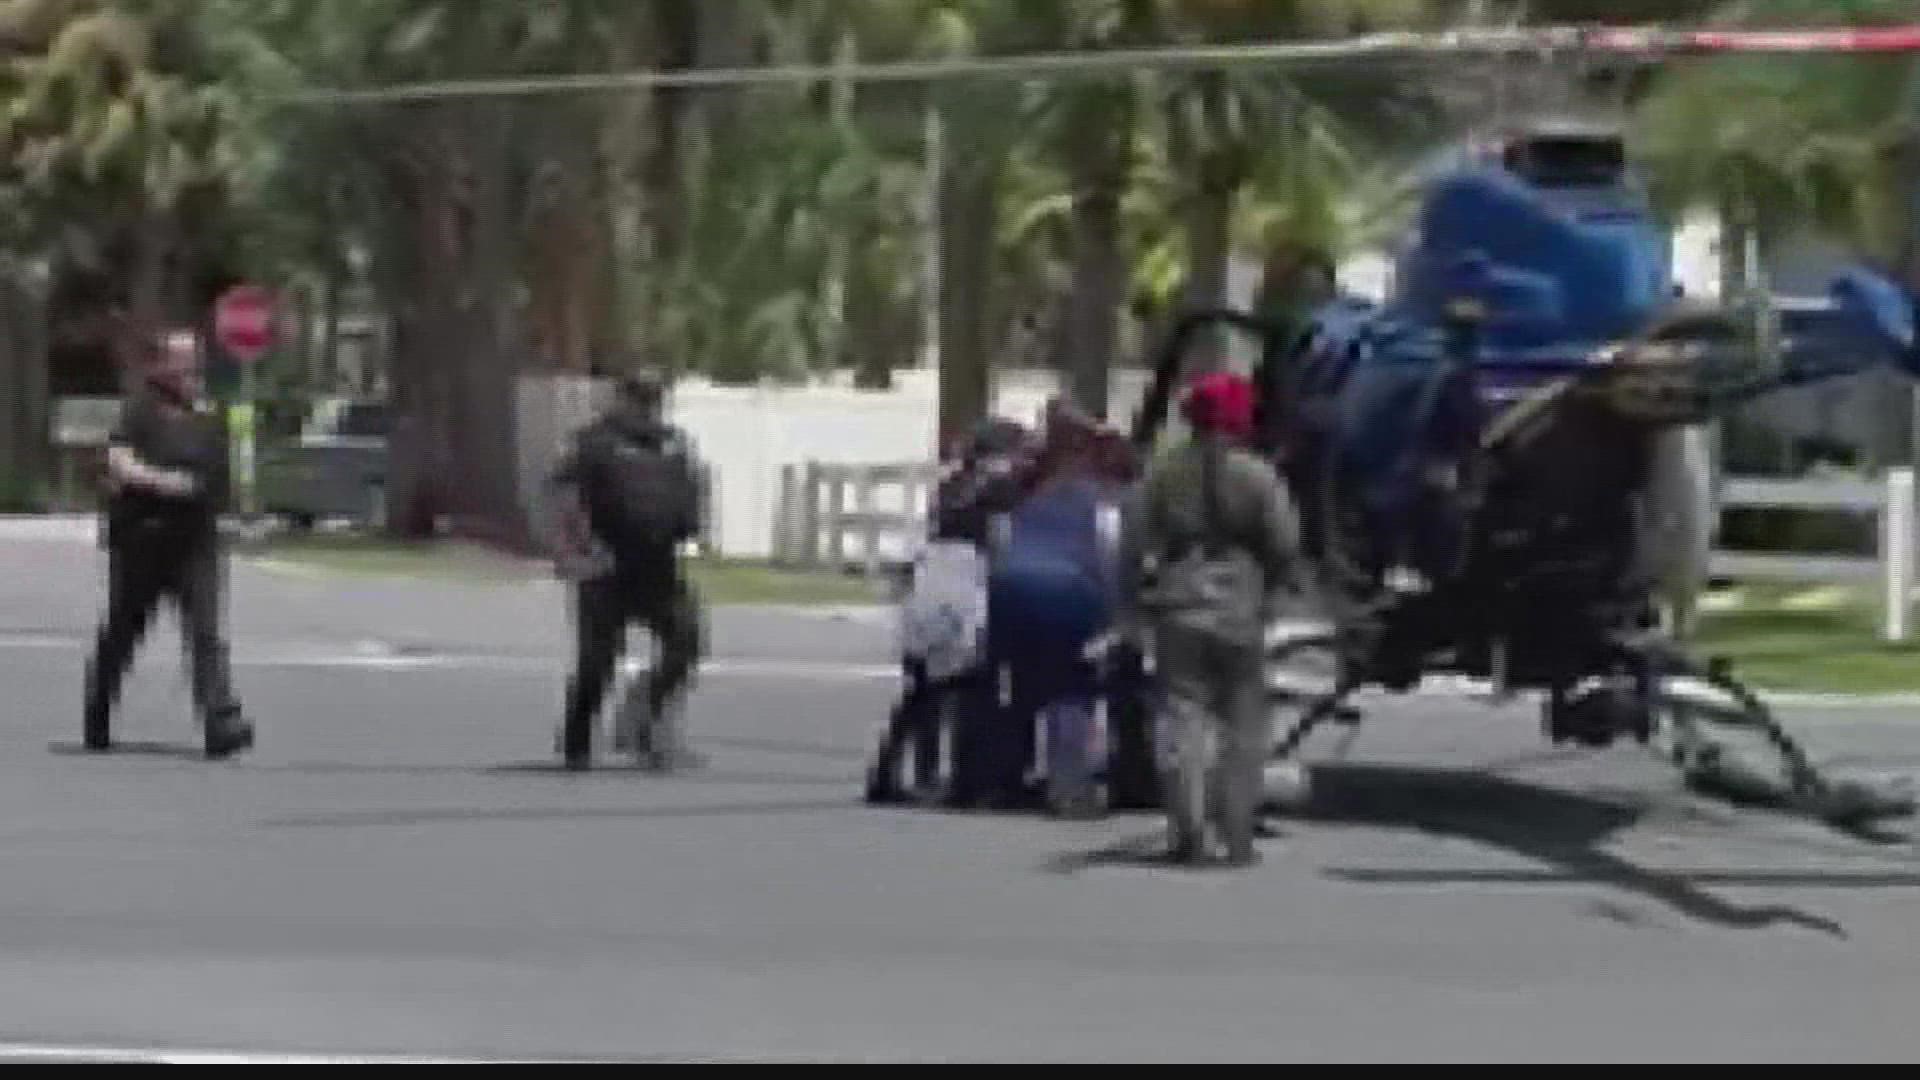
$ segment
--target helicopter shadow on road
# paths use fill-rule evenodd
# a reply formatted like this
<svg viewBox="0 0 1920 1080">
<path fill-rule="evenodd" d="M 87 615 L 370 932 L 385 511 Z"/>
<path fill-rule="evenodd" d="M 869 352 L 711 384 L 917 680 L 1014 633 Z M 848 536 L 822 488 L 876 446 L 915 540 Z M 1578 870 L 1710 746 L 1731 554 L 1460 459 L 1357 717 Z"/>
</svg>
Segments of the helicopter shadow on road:
<svg viewBox="0 0 1920 1080">
<path fill-rule="evenodd" d="M 1644 800 L 1577 792 L 1531 783 L 1491 771 L 1346 763 L 1315 768 L 1312 805 L 1297 821 L 1413 830 L 1430 835 L 1464 840 L 1518 855 L 1543 865 L 1542 871 L 1333 868 L 1326 873 L 1334 879 L 1366 884 L 1453 885 L 1592 883 L 1640 896 L 1701 922 L 1736 929 L 1762 929 L 1785 924 L 1844 938 L 1845 930 L 1834 920 L 1784 905 L 1737 905 L 1701 887 L 1702 882 L 1728 886 L 1797 886 L 1920 889 L 1920 873 L 1783 872 L 1697 872 L 1649 869 L 1605 848 L 1607 841 L 1642 821 L 1653 807 Z"/>
<path fill-rule="evenodd" d="M 1699 922 L 1736 929 L 1763 929 L 1785 924 L 1845 938 L 1845 929 L 1832 919 L 1783 905 L 1743 906 L 1701 888 L 1702 882 L 1726 886 L 1798 886 L 1920 889 L 1920 873 L 1695 872 L 1649 869 L 1606 849 L 1607 842 L 1643 820 L 1654 807 L 1645 801 L 1577 792 L 1530 783 L 1490 771 L 1379 764 L 1331 763 L 1314 766 L 1311 807 L 1281 819 L 1282 827 L 1315 824 L 1401 830 L 1466 841 L 1519 855 L 1543 866 L 1537 870 L 1332 867 L 1324 872 L 1333 879 L 1363 884 L 1433 886 L 1597 884 L 1654 901 Z M 1097 866 L 1166 866 L 1163 838 L 1158 834 L 1091 851 L 1066 854 L 1049 864 L 1053 872 L 1070 873 Z"/>
</svg>

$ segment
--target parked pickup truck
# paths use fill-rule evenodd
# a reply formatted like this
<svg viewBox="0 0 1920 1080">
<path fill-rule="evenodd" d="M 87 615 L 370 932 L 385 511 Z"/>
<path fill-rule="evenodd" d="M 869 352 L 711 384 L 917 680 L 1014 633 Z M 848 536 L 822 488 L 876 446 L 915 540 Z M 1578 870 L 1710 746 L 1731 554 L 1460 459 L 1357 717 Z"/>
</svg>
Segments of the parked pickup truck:
<svg viewBox="0 0 1920 1080">
<path fill-rule="evenodd" d="M 317 403 L 293 440 L 261 447 L 256 467 L 256 483 L 262 512 L 285 519 L 296 529 L 307 529 L 322 521 L 344 521 L 374 529 L 384 524 L 388 465 L 389 410 L 384 403 L 328 399 Z"/>
</svg>

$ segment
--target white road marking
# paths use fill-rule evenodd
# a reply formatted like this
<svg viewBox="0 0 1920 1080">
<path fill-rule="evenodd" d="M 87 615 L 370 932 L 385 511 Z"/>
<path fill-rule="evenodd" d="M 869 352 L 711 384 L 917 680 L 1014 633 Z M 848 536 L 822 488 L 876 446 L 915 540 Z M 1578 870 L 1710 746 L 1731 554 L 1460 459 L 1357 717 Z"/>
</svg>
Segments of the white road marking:
<svg viewBox="0 0 1920 1080">
<path fill-rule="evenodd" d="M 283 1054 L 240 1051 L 144 1049 L 21 1043 L 0 1043 L 0 1061 L 52 1063 L 254 1065 L 445 1064 L 508 1064 L 506 1059 L 464 1059 L 428 1056 L 324 1054 Z"/>
<path fill-rule="evenodd" d="M 38 1063 L 264 1065 L 386 1065 L 543 1064 L 595 1063 L 586 1058 L 548 1057 L 521 1058 L 383 1054 L 304 1054 L 225 1050 L 142 1048 L 0 1042 L 0 1062 Z M 608 1060 L 604 1063 L 747 1064 L 768 1063 L 821 1064 L 880 1064 L 884 1060 L 853 1057 L 768 1056 L 705 1054 L 637 1054 Z"/>
<path fill-rule="evenodd" d="M 98 544 L 98 521 L 97 515 L 70 515 L 26 516 L 0 515 L 0 542 Z"/>
<path fill-rule="evenodd" d="M 495 655 L 472 653 L 413 653 L 370 642 L 359 642 L 347 648 L 328 644 L 271 646 L 254 650 L 238 647 L 231 658 L 235 666 L 261 668 L 380 670 L 384 671 L 447 670 L 496 670 L 514 673 L 564 672 L 570 661 L 563 656 Z M 717 658 L 710 658 L 701 665 L 701 675 L 866 681 L 899 680 L 899 666 L 771 658 Z M 46 651 L 77 651 L 89 646 L 83 638 L 45 634 L 0 634 L 0 650 Z M 629 661 L 629 669 L 639 666 L 637 661 Z"/>
<path fill-rule="evenodd" d="M 344 649 L 334 644 L 272 646 L 254 650 L 237 648 L 231 662 L 240 667 L 296 669 L 352 669 L 396 672 L 434 670 L 491 670 L 517 674 L 565 670 L 567 657 L 468 653 L 412 653 L 364 642 Z M 889 681 L 902 677 L 896 665 L 767 658 L 712 658 L 702 664 L 702 676 L 767 677 L 840 681 Z M 1905 710 L 1920 710 L 1920 693 L 1854 694 L 1793 692 L 1760 692 L 1761 699 L 1777 708 Z M 1491 697 L 1492 685 L 1484 680 L 1453 676 L 1432 676 L 1413 692 L 1403 695 L 1367 692 L 1359 698 L 1480 701 Z M 89 642 L 78 636 L 0 632 L 0 649 L 68 651 L 86 648 Z M 1668 694 L 1707 703 L 1726 700 L 1719 692 L 1696 680 L 1684 679 L 1669 682 Z M 1277 689 L 1323 690 L 1322 683 L 1277 673 L 1270 683 Z M 1525 694 L 1516 696 L 1516 702 L 1533 700 Z"/>
</svg>

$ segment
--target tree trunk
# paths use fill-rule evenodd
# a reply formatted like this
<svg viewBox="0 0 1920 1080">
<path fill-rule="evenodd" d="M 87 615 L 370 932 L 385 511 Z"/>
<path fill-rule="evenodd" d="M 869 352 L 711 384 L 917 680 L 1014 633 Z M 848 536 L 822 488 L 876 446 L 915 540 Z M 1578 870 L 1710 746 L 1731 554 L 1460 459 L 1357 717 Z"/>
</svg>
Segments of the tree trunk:
<svg viewBox="0 0 1920 1080">
<path fill-rule="evenodd" d="M 319 386 L 325 393 L 339 393 L 342 389 L 339 355 L 339 332 L 342 316 L 345 268 L 336 261 L 329 264 L 323 289 L 320 317 L 321 321 L 318 349 Z M 361 388 L 357 383 L 354 390 L 357 395 Z"/>
<path fill-rule="evenodd" d="M 943 451 L 985 417 L 990 406 L 991 383 L 988 321 L 999 189 L 999 160 L 991 154 L 954 154 L 941 172 L 939 192 L 939 320 L 940 342 L 939 393 L 939 437 Z"/>
<path fill-rule="evenodd" d="M 901 283 L 890 276 L 892 267 L 857 254 L 852 263 L 848 280 L 845 346 L 840 362 L 852 370 L 856 388 L 884 391 L 892 387 L 895 369 L 914 366 L 921 319 L 918 290 L 902 288 Z M 861 232 L 852 238 L 852 251 L 863 254 L 877 241 L 879 226 L 869 219 Z"/>
<path fill-rule="evenodd" d="M 866 247 L 874 241 L 876 230 L 870 228 L 879 201 L 870 178 L 861 195 L 848 205 L 828 210 L 843 219 L 829 229 L 820 301 L 821 316 L 817 321 L 816 353 L 826 365 L 842 363 L 854 352 L 869 352 L 879 344 L 873 341 L 853 342 L 849 336 L 863 330 L 852 326 L 854 303 L 879 303 L 878 297 L 857 300 L 849 294 L 863 285 L 852 280 L 863 272 L 856 262 L 869 258 Z M 831 85 L 824 119 L 844 149 L 856 146 L 858 135 L 854 128 L 856 89 L 852 81 L 837 77 Z M 858 62 L 857 42 L 851 30 L 844 28 L 834 44 L 833 64 L 840 68 Z M 872 373 L 857 361 L 854 365 L 857 384 Z M 884 368 L 879 376 L 884 383 L 889 374 Z M 863 329 L 868 332 L 877 329 L 871 325 Z"/>
<path fill-rule="evenodd" d="M 517 247 L 509 184 L 513 131 L 511 116 L 498 103 L 484 102 L 469 106 L 464 142 L 470 153 L 471 232 L 467 245 L 460 317 L 459 410 L 453 445 L 463 481 L 456 487 L 463 493 L 461 531 L 474 539 L 516 550 L 531 550 L 528 520 L 520 494 L 519 457 L 515 435 L 519 364 L 513 289 L 517 276 L 514 258 Z"/>
<path fill-rule="evenodd" d="M 532 223 L 533 268 L 528 283 L 530 293 L 534 359 L 544 370 L 583 375 L 590 371 L 596 328 L 593 316 L 602 233 L 591 225 L 597 217 L 594 202 L 569 163 L 546 196 L 548 204 Z"/>
<path fill-rule="evenodd" d="M 168 268 L 172 233 L 167 217 L 157 210 L 147 209 L 140 214 L 134 226 L 133 255 L 128 285 L 129 315 L 121 341 L 120 356 L 122 387 L 130 392 L 135 387 L 145 347 L 154 341 L 167 325 Z"/>
<path fill-rule="evenodd" d="M 1127 270 L 1120 241 L 1119 191 L 1103 185 L 1082 188 L 1074 200 L 1074 280 L 1068 324 L 1069 386 L 1073 403 L 1092 416 L 1104 420 L 1109 412 L 1110 375 L 1118 338 L 1117 318 L 1125 298 Z"/>
<path fill-rule="evenodd" d="M 423 539 L 433 536 L 442 507 L 438 492 L 441 462 L 447 459 L 444 420 L 444 399 L 434 349 L 435 334 L 444 321 L 435 317 L 436 302 L 430 287 L 416 281 L 408 285 L 407 294 L 396 307 L 391 376 L 394 423 L 390 438 L 388 489 L 388 530 L 400 539 Z"/>
<path fill-rule="evenodd" d="M 446 474 L 452 460 L 449 374 L 459 358 L 455 297 L 460 284 L 458 213 L 444 105 L 398 115 L 399 126 L 428 148 L 392 165 L 388 182 L 395 205 L 395 232 L 404 227 L 406 239 L 386 246 L 390 294 L 397 297 L 391 373 L 395 421 L 390 450 L 388 528 L 398 538 L 419 539 L 434 535 L 440 517 L 448 512 Z"/>
<path fill-rule="evenodd" d="M 586 354 L 578 375 L 589 375 L 596 358 L 628 360 L 632 357 L 624 338 L 621 268 L 630 237 L 617 217 L 625 194 L 613 165 L 611 148 L 606 145 L 608 116 L 603 113 L 596 116 L 596 130 L 588 136 L 594 149 L 588 160 L 591 173 L 586 204 L 580 209 L 588 240 L 584 271 L 583 316 Z"/>
<path fill-rule="evenodd" d="M 864 389 L 885 389 L 890 385 L 892 369 L 898 361 L 888 355 L 897 346 L 889 333 L 890 301 L 888 283 L 881 280 L 865 254 L 878 235 L 869 216 L 861 215 L 859 229 L 846 242 L 850 256 L 846 265 L 842 329 L 836 343 L 835 364 L 852 369 L 855 386 Z"/>
<path fill-rule="evenodd" d="M 300 392 L 313 393 L 320 382 L 314 333 L 318 322 L 317 311 L 320 305 L 311 281 L 303 281 L 288 291 L 292 309 L 286 320 L 291 324 L 295 368 L 299 374 L 295 385 Z"/>
<path fill-rule="evenodd" d="M 1073 278 L 1067 323 L 1068 381 L 1072 402 L 1092 416 L 1105 420 L 1109 410 L 1111 369 L 1117 344 L 1117 321 L 1126 293 L 1128 275 L 1121 237 L 1120 202 L 1126 183 L 1130 96 L 1123 88 L 1086 96 L 1074 111 L 1068 137 L 1068 168 L 1073 190 L 1072 224 Z"/>
<path fill-rule="evenodd" d="M 1186 208 L 1185 227 L 1189 262 L 1183 300 L 1185 310 L 1218 310 L 1227 307 L 1230 248 L 1231 215 L 1236 186 L 1231 180 L 1206 169 Z M 1192 360 L 1193 370 L 1212 371 L 1224 367 L 1227 353 L 1225 340 L 1219 333 L 1210 333 L 1200 342 Z"/>
<path fill-rule="evenodd" d="M 21 267 L 8 263 L 0 266 L 0 512 L 43 510 L 41 499 L 49 479 L 48 385 L 43 327 L 46 315 L 39 293 Z"/>
<path fill-rule="evenodd" d="M 693 62 L 697 68 L 706 70 L 746 67 L 752 63 L 754 5 L 742 0 L 699 0 L 694 6 L 694 25 Z M 736 87 L 713 87 L 700 90 L 699 112 L 706 134 L 717 148 L 730 143 L 742 117 L 745 100 L 743 91 Z"/>
<path fill-rule="evenodd" d="M 1180 306 L 1185 311 L 1222 309 L 1227 303 L 1232 216 L 1235 199 L 1243 180 L 1237 136 L 1230 128 L 1230 89 L 1218 71 L 1199 74 L 1191 91 L 1198 96 L 1198 124 L 1193 123 L 1191 111 L 1180 107 L 1185 99 L 1176 98 L 1169 118 L 1176 154 L 1191 161 L 1182 211 L 1188 262 Z M 1198 340 L 1190 360 L 1191 370 L 1208 371 L 1224 368 L 1228 356 L 1225 336 L 1217 329 Z"/>
<path fill-rule="evenodd" d="M 686 176 L 694 92 L 682 87 L 668 87 L 652 92 L 640 169 L 640 181 L 643 192 L 642 229 L 643 290 L 641 321 L 648 326 L 646 345 L 648 362 L 657 367 L 674 367 L 674 351 L 682 345 L 657 331 L 674 299 L 669 285 L 682 261 L 689 210 Z M 683 71 L 694 67 L 698 56 L 699 23 L 696 5 L 682 0 L 653 0 L 652 67 L 667 71 Z"/>
<path fill-rule="evenodd" d="M 678 368 L 691 357 L 673 354 L 686 348 L 687 343 L 669 340 L 654 328 L 670 321 L 663 316 L 677 300 L 670 287 L 686 259 L 686 227 L 691 217 L 692 167 L 699 135 L 718 153 L 728 144 L 741 114 L 742 92 L 735 88 L 666 88 L 656 92 L 652 102 L 650 144 L 643 155 L 645 295 L 642 318 L 650 324 L 646 342 L 649 362 L 662 368 Z M 745 66 L 752 58 L 754 7 L 740 0 L 655 0 L 652 8 L 654 68 L 670 71 Z"/>
</svg>

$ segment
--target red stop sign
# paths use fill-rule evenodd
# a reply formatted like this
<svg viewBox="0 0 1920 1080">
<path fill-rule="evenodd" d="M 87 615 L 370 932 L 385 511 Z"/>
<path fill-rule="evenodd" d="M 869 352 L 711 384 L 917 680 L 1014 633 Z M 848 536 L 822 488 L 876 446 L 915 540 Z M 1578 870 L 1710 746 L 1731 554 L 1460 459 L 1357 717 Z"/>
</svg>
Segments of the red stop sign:
<svg viewBox="0 0 1920 1080">
<path fill-rule="evenodd" d="M 273 339 L 273 296 L 264 287 L 253 285 L 239 285 L 222 294 L 216 304 L 214 329 L 217 341 L 226 352 L 242 363 L 252 363 L 271 347 Z"/>
</svg>

